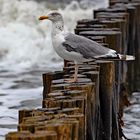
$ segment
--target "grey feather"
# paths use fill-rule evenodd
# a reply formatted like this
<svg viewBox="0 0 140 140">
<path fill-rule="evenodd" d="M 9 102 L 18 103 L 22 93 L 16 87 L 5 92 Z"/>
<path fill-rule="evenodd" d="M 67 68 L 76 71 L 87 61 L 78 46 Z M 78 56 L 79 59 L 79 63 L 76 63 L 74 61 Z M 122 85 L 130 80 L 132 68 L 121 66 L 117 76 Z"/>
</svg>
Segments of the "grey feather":
<svg viewBox="0 0 140 140">
<path fill-rule="evenodd" d="M 65 37 L 65 41 L 63 43 L 63 47 L 65 47 L 67 51 L 72 51 L 82 54 L 84 58 L 88 59 L 93 58 L 91 59 L 100 58 L 111 57 L 115 56 L 113 57 L 118 57 L 117 52 L 111 49 L 105 47 L 97 43 L 96 42 L 81 36 L 70 33 L 68 33 Z M 113 55 L 108 55 L 109 50 L 110 51 L 112 50 Z"/>
</svg>

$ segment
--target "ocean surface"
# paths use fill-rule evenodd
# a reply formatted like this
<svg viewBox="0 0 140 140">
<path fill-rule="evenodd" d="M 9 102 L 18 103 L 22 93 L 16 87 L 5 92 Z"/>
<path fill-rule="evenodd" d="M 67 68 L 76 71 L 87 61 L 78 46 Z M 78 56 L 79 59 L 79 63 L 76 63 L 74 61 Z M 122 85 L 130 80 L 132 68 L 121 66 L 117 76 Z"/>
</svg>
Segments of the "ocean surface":
<svg viewBox="0 0 140 140">
<path fill-rule="evenodd" d="M 38 17 L 45 14 L 51 10 L 47 5 L 47 3 L 43 3 L 35 1 L 20 0 L 0 0 L 0 18 L 1 16 L 0 25 L 0 140 L 4 140 L 4 135 L 9 132 L 17 130 L 18 118 L 18 110 L 23 109 L 28 109 L 41 107 L 42 93 L 42 73 L 49 71 L 62 70 L 63 66 L 63 62 L 61 58 L 54 52 L 51 41 L 51 22 L 45 21 L 39 22 Z M 99 2 L 95 1 L 97 2 L 95 3 L 87 9 L 85 10 L 86 4 L 84 8 L 79 4 L 76 1 L 71 3 L 63 8 L 58 7 L 58 11 L 62 13 L 65 23 L 65 29 L 73 32 L 75 26 L 78 19 L 88 18 L 92 18 L 92 10 L 101 7 L 107 7 L 108 1 Z M 126 135 L 133 140 L 140 140 L 140 93 L 134 93 L 130 100 L 132 101 L 132 105 L 126 109 L 124 117 L 125 123 L 124 131 Z M 82 6 L 87 2 L 83 1 Z"/>
</svg>

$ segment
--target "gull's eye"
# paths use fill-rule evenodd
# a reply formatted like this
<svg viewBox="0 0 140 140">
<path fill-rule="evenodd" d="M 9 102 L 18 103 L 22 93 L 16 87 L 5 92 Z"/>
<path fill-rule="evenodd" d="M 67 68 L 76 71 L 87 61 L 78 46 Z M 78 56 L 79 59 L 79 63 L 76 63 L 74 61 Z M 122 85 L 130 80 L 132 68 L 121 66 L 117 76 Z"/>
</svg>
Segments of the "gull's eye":
<svg viewBox="0 0 140 140">
<path fill-rule="evenodd" d="M 55 14 L 53 13 L 50 15 L 55 16 Z"/>
<path fill-rule="evenodd" d="M 54 17 L 58 15 L 56 13 L 52 13 L 53 18 Z"/>
</svg>

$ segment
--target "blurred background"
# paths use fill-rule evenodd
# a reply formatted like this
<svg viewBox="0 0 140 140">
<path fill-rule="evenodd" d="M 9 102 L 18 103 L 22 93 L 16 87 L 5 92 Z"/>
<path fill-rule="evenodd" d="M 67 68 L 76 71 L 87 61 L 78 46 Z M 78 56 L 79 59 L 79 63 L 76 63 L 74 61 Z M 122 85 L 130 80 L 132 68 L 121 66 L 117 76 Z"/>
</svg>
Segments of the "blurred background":
<svg viewBox="0 0 140 140">
<path fill-rule="evenodd" d="M 50 10 L 57 10 L 63 15 L 65 24 L 65 30 L 70 30 L 68 31 L 74 32 L 75 25 L 77 20 L 85 18 L 93 18 L 93 9 L 103 8 L 108 6 L 108 0 L 79 0 L 75 1 L 67 0 L 7 0 L 0 0 L 0 140 L 4 140 L 4 135 L 10 131 L 13 131 L 17 129 L 18 117 L 18 110 L 25 109 L 41 107 L 42 93 L 42 73 L 49 71 L 62 70 L 63 66 L 63 62 L 61 58 L 55 53 L 52 46 L 51 37 L 51 22 L 45 21 L 39 22 L 38 17 L 42 15 L 46 15 Z M 132 105 L 126 109 L 124 118 L 125 126 L 124 130 L 127 136 L 127 137 L 135 139 L 139 138 L 140 132 L 139 127 L 140 129 L 140 97 L 139 93 L 133 93 L 131 100 Z"/>
</svg>

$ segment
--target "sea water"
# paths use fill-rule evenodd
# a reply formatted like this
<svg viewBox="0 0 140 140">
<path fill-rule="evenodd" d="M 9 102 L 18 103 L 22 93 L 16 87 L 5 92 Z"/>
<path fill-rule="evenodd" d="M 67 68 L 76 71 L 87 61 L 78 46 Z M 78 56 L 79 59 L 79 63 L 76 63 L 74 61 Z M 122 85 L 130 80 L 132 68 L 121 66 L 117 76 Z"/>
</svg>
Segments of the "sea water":
<svg viewBox="0 0 140 140">
<path fill-rule="evenodd" d="M 39 3 L 35 1 L 19 0 L 0 0 L 0 64 L 0 140 L 3 140 L 5 134 L 11 131 L 16 131 L 18 122 L 18 110 L 23 109 L 28 109 L 41 107 L 42 93 L 42 78 L 41 80 L 42 73 L 49 71 L 62 70 L 63 66 L 63 61 L 54 51 L 52 46 L 51 33 L 51 22 L 47 21 L 39 21 L 38 17 L 42 15 L 46 15 L 51 9 L 47 8 L 47 3 Z M 85 18 L 92 18 L 92 10 L 101 7 L 107 7 L 108 2 L 106 1 L 101 2 L 100 3 L 96 1 L 93 5 L 86 9 L 81 8 L 81 5 L 75 1 L 71 3 L 64 8 L 63 9 L 58 7 L 58 11 L 63 15 L 65 23 L 65 30 L 73 31 L 75 27 L 77 20 Z M 137 113 L 139 105 L 138 103 L 137 106 L 131 109 L 127 109 L 125 117 L 126 122 L 126 126 L 124 130 L 131 138 L 135 138 L 138 136 L 139 126 L 140 122 L 138 118 L 140 115 Z M 133 119 L 131 114 L 136 111 L 136 117 L 137 118 Z M 138 95 L 133 98 L 139 98 L 135 101 L 140 101 L 139 95 Z M 82 6 L 87 2 L 83 1 Z"/>
</svg>

